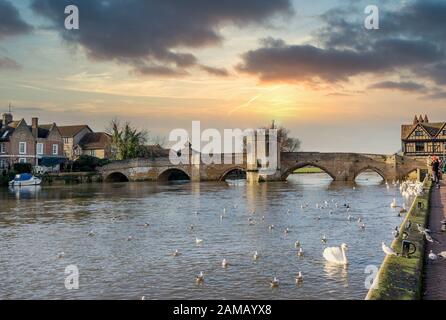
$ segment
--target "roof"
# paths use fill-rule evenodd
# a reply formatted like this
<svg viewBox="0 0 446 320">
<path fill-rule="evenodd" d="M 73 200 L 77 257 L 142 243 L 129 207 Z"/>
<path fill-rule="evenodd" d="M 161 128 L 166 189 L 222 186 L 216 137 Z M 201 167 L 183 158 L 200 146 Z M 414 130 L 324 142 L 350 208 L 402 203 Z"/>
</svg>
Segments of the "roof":
<svg viewBox="0 0 446 320">
<path fill-rule="evenodd" d="M 92 133 L 88 133 L 80 140 L 79 144 L 82 148 L 87 150 L 90 149 L 104 149 L 108 147 L 111 143 L 111 136 L 103 132 L 90 132 Z"/>
<path fill-rule="evenodd" d="M 62 136 L 62 137 L 69 138 L 76 136 L 79 133 L 84 129 L 88 129 L 91 133 L 92 131 L 88 125 L 71 125 L 69 126 L 58 126 L 58 128 Z"/>
<path fill-rule="evenodd" d="M 433 138 L 438 135 L 439 131 L 444 127 L 446 123 L 444 122 L 430 123 L 420 122 L 420 123 L 409 125 L 402 125 L 401 133 L 401 137 L 404 141 L 404 139 L 408 139 L 411 134 L 415 129 L 418 126 L 420 126 Z"/>
<path fill-rule="evenodd" d="M 14 122 L 10 122 L 7 126 L 3 126 L 0 130 L 0 141 L 9 141 L 9 138 L 14 132 L 17 128 L 21 121 L 12 121 Z M 38 128 L 38 138 L 43 138 L 43 139 L 47 138 L 51 130 L 55 124 L 45 124 L 43 125 L 39 125 Z M 32 131 L 32 126 L 28 125 L 27 126 L 31 133 Z"/>
</svg>

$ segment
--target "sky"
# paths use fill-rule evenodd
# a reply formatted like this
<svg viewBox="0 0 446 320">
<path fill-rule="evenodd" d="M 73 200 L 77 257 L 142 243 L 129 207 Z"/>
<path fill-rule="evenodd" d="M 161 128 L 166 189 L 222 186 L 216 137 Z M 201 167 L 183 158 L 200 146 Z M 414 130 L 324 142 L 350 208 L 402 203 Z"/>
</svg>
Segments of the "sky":
<svg viewBox="0 0 446 320">
<path fill-rule="evenodd" d="M 88 124 L 93 130 L 104 131 L 113 118 L 128 121 L 139 128 L 148 130 L 152 136 L 166 137 L 175 127 L 190 130 L 192 121 L 199 120 L 202 128 L 253 128 L 265 126 L 273 120 L 290 129 L 292 135 L 302 140 L 302 151 L 379 153 L 390 154 L 400 150 L 400 126 L 404 123 L 411 123 L 415 114 L 428 114 L 430 121 L 446 121 L 446 0 L 343 0 L 296 1 L 290 0 L 187 0 L 0 0 L 0 112 L 7 111 L 10 102 L 15 119 L 37 117 L 42 124 L 55 122 L 59 125 Z M 79 8 L 80 30 L 65 30 L 65 6 L 72 4 Z M 365 9 L 369 4 L 379 7 L 379 30 L 369 30 L 364 27 Z"/>
</svg>

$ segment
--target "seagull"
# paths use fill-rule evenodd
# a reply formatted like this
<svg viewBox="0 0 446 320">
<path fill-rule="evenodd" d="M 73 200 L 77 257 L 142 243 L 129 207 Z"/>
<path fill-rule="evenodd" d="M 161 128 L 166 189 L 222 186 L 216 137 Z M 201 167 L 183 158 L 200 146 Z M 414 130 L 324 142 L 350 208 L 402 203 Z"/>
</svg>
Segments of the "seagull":
<svg viewBox="0 0 446 320">
<path fill-rule="evenodd" d="M 399 230 L 398 226 L 397 228 L 396 226 L 394 230 L 392 233 L 392 235 L 395 237 L 393 238 L 398 238 L 400 233 Z"/>
<path fill-rule="evenodd" d="M 64 258 L 65 254 L 64 252 L 60 252 L 58 255 L 59 260 L 60 259 Z"/>
<path fill-rule="evenodd" d="M 290 232 L 289 228 L 287 228 L 284 230 L 284 234 L 288 234 Z"/>
<path fill-rule="evenodd" d="M 397 253 L 391 248 L 386 245 L 385 242 L 382 242 L 382 248 L 383 252 L 387 255 L 397 255 Z"/>
<path fill-rule="evenodd" d="M 192 231 L 193 229 L 194 231 L 194 225 L 190 225 L 189 229 Z"/>
<path fill-rule="evenodd" d="M 204 276 L 203 272 L 199 272 L 201 273 L 197 276 L 196 277 L 196 283 L 198 284 L 202 284 L 204 281 Z"/>
<path fill-rule="evenodd" d="M 347 219 L 349 220 L 347 221 L 351 221 L 352 220 L 352 216 L 350 214 Z"/>
<path fill-rule="evenodd" d="M 362 225 L 360 227 L 361 230 L 365 230 L 365 226 L 366 227 L 364 223 L 362 223 Z"/>
<path fill-rule="evenodd" d="M 428 256 L 430 260 L 435 261 L 438 259 L 438 256 L 434 253 L 433 252 L 431 249 L 430 252 Z"/>
<path fill-rule="evenodd" d="M 397 207 L 397 203 L 395 198 L 393 198 L 393 202 L 390 204 L 391 208 L 396 208 Z"/>
<path fill-rule="evenodd" d="M 302 272 L 299 271 L 295 278 L 295 283 L 297 284 L 301 284 L 303 281 L 303 277 Z"/>
<path fill-rule="evenodd" d="M 199 215 L 199 212 L 197 211 L 194 212 L 195 215 Z"/>
<path fill-rule="evenodd" d="M 295 247 L 296 249 L 300 247 L 301 245 L 299 240 L 298 239 L 295 243 Z"/>
<path fill-rule="evenodd" d="M 181 253 L 177 250 L 175 250 L 175 252 L 173 254 L 174 257 L 178 257 Z"/>
<path fill-rule="evenodd" d="M 196 238 L 196 241 L 195 241 L 197 245 L 201 245 L 203 243 L 203 239 Z"/>
<path fill-rule="evenodd" d="M 289 208 L 287 211 L 287 214 L 290 214 L 291 212 Z"/>
<path fill-rule="evenodd" d="M 268 229 L 269 227 L 269 230 L 273 230 L 274 229 L 274 225 L 269 225 Z"/>
<path fill-rule="evenodd" d="M 249 218 L 248 220 L 248 224 L 251 226 L 255 225 L 255 223 L 252 218 Z"/>
<path fill-rule="evenodd" d="M 358 218 L 358 222 L 357 220 L 358 224 L 362 222 L 362 219 L 360 218 Z"/>
<path fill-rule="evenodd" d="M 226 259 L 223 259 L 222 262 L 222 266 L 223 268 L 227 268 L 229 265 L 229 264 Z"/>
<path fill-rule="evenodd" d="M 144 227 L 149 227 L 151 225 L 148 223 L 144 223 Z"/>
<path fill-rule="evenodd" d="M 89 231 L 87 235 L 91 237 L 92 237 L 96 234 L 92 231 L 93 230 Z"/>
<path fill-rule="evenodd" d="M 128 236 L 127 241 L 131 241 L 133 239 L 132 236 Z"/>
<path fill-rule="evenodd" d="M 429 233 L 432 231 L 429 229 L 424 228 L 421 224 L 417 223 L 417 227 L 419 232 L 421 233 L 425 233 L 425 232 Z"/>
<path fill-rule="evenodd" d="M 279 286 L 279 281 L 275 276 L 272 281 L 270 283 L 271 288 L 275 288 Z"/>
<path fill-rule="evenodd" d="M 257 260 L 260 258 L 260 254 L 259 256 L 258 251 L 255 251 L 253 256 L 253 260 Z"/>
<path fill-rule="evenodd" d="M 405 229 L 406 231 L 410 229 L 412 225 L 412 223 L 409 219 L 405 225 Z"/>
<path fill-rule="evenodd" d="M 325 233 L 322 237 L 321 241 L 324 245 L 325 244 L 327 243 L 327 239 Z"/>
<path fill-rule="evenodd" d="M 304 253 L 303 249 L 301 248 L 303 247 L 300 247 L 297 254 L 299 257 L 303 257 Z"/>
</svg>

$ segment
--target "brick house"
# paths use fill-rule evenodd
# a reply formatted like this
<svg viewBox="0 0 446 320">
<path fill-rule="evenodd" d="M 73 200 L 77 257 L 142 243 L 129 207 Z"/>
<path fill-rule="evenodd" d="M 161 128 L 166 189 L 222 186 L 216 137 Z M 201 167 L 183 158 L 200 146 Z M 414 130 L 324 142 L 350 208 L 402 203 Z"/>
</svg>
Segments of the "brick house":
<svg viewBox="0 0 446 320">
<path fill-rule="evenodd" d="M 90 133 L 93 133 L 93 130 L 87 125 L 71 125 L 69 126 L 59 126 L 59 130 L 62 136 L 64 145 L 63 148 L 65 156 L 70 160 L 74 160 L 81 154 L 75 154 L 76 147 L 85 136 Z"/>
<path fill-rule="evenodd" d="M 39 166 L 58 167 L 60 163 L 64 162 L 65 158 L 63 154 L 63 142 L 62 137 L 56 124 L 39 125 L 38 118 L 32 118 L 32 123 L 30 127 L 24 119 L 15 121 L 11 113 L 4 113 L 0 122 L 0 170 L 7 171 L 16 163 L 29 163 L 35 166 Z"/>
<path fill-rule="evenodd" d="M 109 134 L 102 132 L 92 132 L 86 134 L 74 148 L 74 152 L 76 156 L 85 155 L 96 157 L 100 159 L 109 159 L 111 156 L 111 137 Z"/>
</svg>

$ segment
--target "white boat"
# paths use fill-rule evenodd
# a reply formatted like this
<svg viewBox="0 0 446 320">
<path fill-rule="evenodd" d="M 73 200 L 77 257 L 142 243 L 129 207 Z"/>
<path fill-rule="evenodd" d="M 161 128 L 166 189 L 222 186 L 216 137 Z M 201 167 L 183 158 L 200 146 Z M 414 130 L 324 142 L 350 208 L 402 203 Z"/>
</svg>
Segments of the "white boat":
<svg viewBox="0 0 446 320">
<path fill-rule="evenodd" d="M 17 174 L 13 180 L 9 182 L 9 186 L 13 187 L 30 186 L 35 186 L 40 185 L 42 181 L 38 178 L 34 176 L 31 174 Z"/>
</svg>

